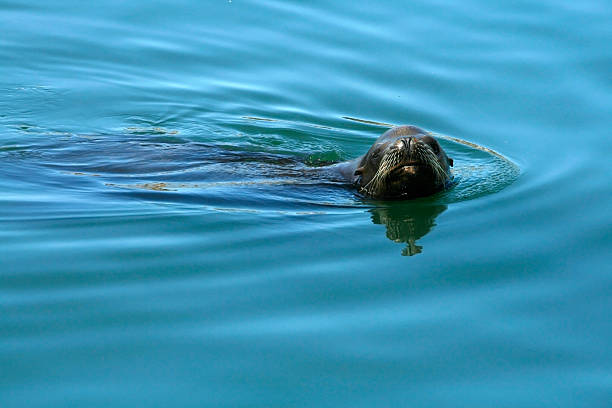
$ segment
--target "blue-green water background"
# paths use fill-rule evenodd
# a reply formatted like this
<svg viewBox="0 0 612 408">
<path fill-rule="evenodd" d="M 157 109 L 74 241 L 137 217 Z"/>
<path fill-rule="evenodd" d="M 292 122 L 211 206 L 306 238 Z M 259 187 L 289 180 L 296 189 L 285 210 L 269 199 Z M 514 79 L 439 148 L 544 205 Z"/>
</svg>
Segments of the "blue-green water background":
<svg viewBox="0 0 612 408">
<path fill-rule="evenodd" d="M 611 228 L 612 5 L 606 0 L 350 2 L 244 1 L 0 1 L 0 407 L 434 407 L 607 407 L 612 405 Z M 521 173 L 493 177 L 477 169 L 499 166 L 447 141 L 445 145 L 464 174 L 454 192 L 410 204 L 365 202 L 343 186 L 274 184 L 254 178 L 253 165 L 269 171 L 271 163 L 215 162 L 214 148 L 313 162 L 341 160 L 361 155 L 386 127 L 348 119 L 414 125 L 494 149 L 514 161 Z M 406 247 L 421 248 L 407 257 Z M 492 181 L 492 189 L 477 190 Z"/>
</svg>

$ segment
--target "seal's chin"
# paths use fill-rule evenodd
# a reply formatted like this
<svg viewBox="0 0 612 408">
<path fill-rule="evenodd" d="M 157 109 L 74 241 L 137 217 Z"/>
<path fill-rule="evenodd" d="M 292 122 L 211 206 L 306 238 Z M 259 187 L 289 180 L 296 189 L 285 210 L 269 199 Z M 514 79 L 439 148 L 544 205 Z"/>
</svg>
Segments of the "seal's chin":
<svg viewBox="0 0 612 408">
<path fill-rule="evenodd" d="M 406 173 L 412 173 L 416 171 L 421 168 L 425 167 L 426 165 L 422 163 L 408 163 L 410 164 L 401 165 L 396 168 L 395 171 L 401 174 Z"/>
<path fill-rule="evenodd" d="M 387 174 L 384 181 L 374 195 L 380 198 L 393 199 L 398 199 L 413 198 L 432 194 L 441 189 L 436 180 L 435 172 L 429 164 L 420 162 L 408 162 L 397 166 Z"/>
<path fill-rule="evenodd" d="M 396 178 L 400 178 L 408 176 L 415 176 L 426 171 L 432 167 L 426 163 L 413 161 L 399 165 L 389 172 L 389 177 Z"/>
</svg>

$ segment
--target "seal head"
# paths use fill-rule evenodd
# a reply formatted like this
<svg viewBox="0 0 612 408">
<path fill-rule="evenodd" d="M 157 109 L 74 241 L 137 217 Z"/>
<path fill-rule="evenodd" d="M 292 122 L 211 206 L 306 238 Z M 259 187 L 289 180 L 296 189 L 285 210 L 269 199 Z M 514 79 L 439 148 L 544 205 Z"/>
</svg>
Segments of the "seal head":
<svg viewBox="0 0 612 408">
<path fill-rule="evenodd" d="M 453 160 L 448 157 L 436 139 L 424 130 L 414 126 L 401 126 L 393 128 L 386 132 L 376 141 L 365 155 L 361 157 L 353 174 L 353 181 L 361 193 L 367 196 L 378 199 L 407 199 L 431 195 L 446 188 L 452 179 L 450 168 L 453 164 Z"/>
</svg>

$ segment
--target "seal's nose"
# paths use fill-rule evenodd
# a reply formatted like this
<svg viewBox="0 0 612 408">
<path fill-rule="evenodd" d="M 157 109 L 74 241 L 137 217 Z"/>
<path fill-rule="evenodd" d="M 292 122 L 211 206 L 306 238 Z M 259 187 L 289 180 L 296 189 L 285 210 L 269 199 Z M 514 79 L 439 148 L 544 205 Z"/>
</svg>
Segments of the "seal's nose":
<svg viewBox="0 0 612 408">
<path fill-rule="evenodd" d="M 407 138 L 402 138 L 401 141 L 403 145 L 403 148 L 407 150 L 409 153 L 413 148 L 414 150 L 416 140 L 415 139 L 414 137 L 405 137 Z"/>
</svg>

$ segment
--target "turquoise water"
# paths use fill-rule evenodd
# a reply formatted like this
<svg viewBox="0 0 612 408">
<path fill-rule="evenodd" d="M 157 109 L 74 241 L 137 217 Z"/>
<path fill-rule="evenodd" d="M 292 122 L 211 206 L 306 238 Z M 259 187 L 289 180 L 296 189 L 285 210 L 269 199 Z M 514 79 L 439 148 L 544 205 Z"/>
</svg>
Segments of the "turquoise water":
<svg viewBox="0 0 612 408">
<path fill-rule="evenodd" d="M 612 319 L 611 229 L 612 5 L 607 1 L 409 2 L 260 2 L 235 0 L 210 2 L 181 1 L 84 2 L 0 1 L 0 403 L 1 407 L 609 407 L 612 403 Z M 318 166 L 361 156 L 389 124 L 413 124 L 432 131 L 455 162 L 455 187 L 443 194 L 408 202 L 370 202 L 336 179 L 320 176 Z"/>
</svg>

